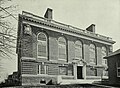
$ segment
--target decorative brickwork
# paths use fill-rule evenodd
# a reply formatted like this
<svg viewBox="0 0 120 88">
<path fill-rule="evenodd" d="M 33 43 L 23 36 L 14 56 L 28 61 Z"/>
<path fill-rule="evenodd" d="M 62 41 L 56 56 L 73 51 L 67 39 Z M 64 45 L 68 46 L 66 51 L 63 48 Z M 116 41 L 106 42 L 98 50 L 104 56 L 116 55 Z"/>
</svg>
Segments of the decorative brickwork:
<svg viewBox="0 0 120 88">
<path fill-rule="evenodd" d="M 68 25 L 54 21 L 55 20 L 39 17 L 29 13 L 24 13 L 21 15 L 19 15 L 19 21 L 20 19 L 18 30 L 17 48 L 18 60 L 18 66 L 19 66 L 18 70 L 22 81 L 22 85 L 26 84 L 31 85 L 36 85 L 40 84 L 40 82 L 43 78 L 46 82 L 46 83 L 52 80 L 52 81 L 57 83 L 57 81 L 62 82 L 62 80 L 68 79 L 77 80 L 77 79 L 86 80 L 87 76 L 92 76 L 93 78 L 102 76 L 104 66 L 102 66 L 102 46 L 103 46 L 107 47 L 106 52 L 108 53 L 112 51 L 111 48 L 114 41 L 108 39 L 108 37 L 103 36 L 96 34 L 95 33 L 95 26 L 94 31 L 90 32 L 91 31 L 84 30 Z M 90 59 L 90 44 L 93 44 L 91 43 L 95 44 L 94 51 L 95 49 L 94 56 L 94 63 L 96 64 L 90 64 L 91 60 Z M 81 41 L 80 44 L 75 42 L 80 41 Z M 40 38 L 37 34 L 41 34 Z M 91 59 L 93 55 L 94 54 L 91 54 Z M 43 39 L 43 35 L 45 36 Z M 93 29 L 89 29 L 92 30 L 93 30 Z"/>
</svg>

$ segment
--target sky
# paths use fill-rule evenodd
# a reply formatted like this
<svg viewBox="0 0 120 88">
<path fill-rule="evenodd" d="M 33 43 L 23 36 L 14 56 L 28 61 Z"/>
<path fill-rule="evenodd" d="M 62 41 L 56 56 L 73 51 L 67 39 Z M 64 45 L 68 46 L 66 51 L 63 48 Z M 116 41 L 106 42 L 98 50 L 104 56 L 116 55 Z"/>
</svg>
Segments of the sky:
<svg viewBox="0 0 120 88">
<path fill-rule="evenodd" d="M 120 0 L 13 0 L 12 3 L 18 5 L 18 13 L 16 14 L 20 13 L 21 15 L 22 11 L 26 11 L 42 17 L 43 17 L 45 12 L 47 8 L 49 8 L 53 9 L 53 19 L 59 22 L 60 22 L 77 27 L 82 29 L 85 30 L 89 25 L 94 24 L 96 25 L 95 28 L 97 34 L 100 34 L 109 37 L 113 38 L 114 42 L 115 41 L 117 42 L 113 45 L 113 49 L 114 51 L 120 48 Z M 4 69 L 5 69 L 3 73 L 8 74 L 12 73 L 12 72 L 17 70 L 17 56 L 12 56 L 15 58 L 11 60 L 3 60 Z M 17 23 L 16 20 L 15 22 Z M 8 67 L 9 65 L 9 69 Z M 16 26 L 17 28 L 17 25 Z"/>
<path fill-rule="evenodd" d="M 23 10 L 26 11 L 30 12 L 39 16 L 41 16 L 43 17 L 45 12 L 48 7 L 53 9 L 53 19 L 60 22 L 67 24 L 72 25 L 74 26 L 85 30 L 90 24 L 95 24 L 96 26 L 96 33 L 104 35 L 110 37 L 111 37 L 117 42 L 112 46 L 114 46 L 113 49 L 116 50 L 119 48 L 120 42 L 120 22 L 120 0 L 16 0 L 16 2 L 15 3 L 19 5 L 19 11 L 21 14 Z"/>
</svg>

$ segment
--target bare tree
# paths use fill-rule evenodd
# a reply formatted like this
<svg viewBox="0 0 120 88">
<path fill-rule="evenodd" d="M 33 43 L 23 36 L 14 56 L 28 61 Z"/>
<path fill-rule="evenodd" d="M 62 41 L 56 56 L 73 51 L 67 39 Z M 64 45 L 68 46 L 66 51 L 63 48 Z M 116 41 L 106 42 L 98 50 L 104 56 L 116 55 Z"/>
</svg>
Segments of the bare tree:
<svg viewBox="0 0 120 88">
<path fill-rule="evenodd" d="M 15 55 L 16 39 L 16 34 L 17 34 L 16 32 L 17 14 L 16 15 L 17 11 L 17 5 L 13 5 L 12 2 L 12 0 L 0 0 L 0 60 L 2 59 L 9 58 L 11 59 L 12 58 L 11 55 Z"/>
</svg>

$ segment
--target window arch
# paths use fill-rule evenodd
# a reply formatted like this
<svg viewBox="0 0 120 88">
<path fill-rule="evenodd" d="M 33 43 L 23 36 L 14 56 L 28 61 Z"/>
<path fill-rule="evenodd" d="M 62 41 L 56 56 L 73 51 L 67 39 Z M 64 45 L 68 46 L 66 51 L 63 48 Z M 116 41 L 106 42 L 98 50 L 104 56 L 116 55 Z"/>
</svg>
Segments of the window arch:
<svg viewBox="0 0 120 88">
<path fill-rule="evenodd" d="M 58 39 L 58 56 L 59 54 L 58 58 L 62 60 L 65 60 L 66 62 L 66 42 L 65 38 L 61 37 Z"/>
<path fill-rule="evenodd" d="M 103 65 L 107 65 L 107 59 L 104 59 L 104 58 L 107 54 L 107 52 L 106 47 L 102 47 L 102 63 Z"/>
<path fill-rule="evenodd" d="M 95 57 L 96 59 L 95 55 L 95 51 L 96 51 L 95 49 L 95 45 L 94 44 L 90 44 L 90 62 L 91 64 L 95 64 L 96 62 Z"/>
<path fill-rule="evenodd" d="M 40 57 L 48 59 L 47 58 L 47 38 L 46 34 L 41 32 L 41 34 L 40 32 L 37 36 L 37 42 L 38 40 L 37 45 L 37 56 Z"/>
<path fill-rule="evenodd" d="M 75 44 L 75 59 L 82 59 L 82 43 L 80 41 L 76 41 Z"/>
</svg>

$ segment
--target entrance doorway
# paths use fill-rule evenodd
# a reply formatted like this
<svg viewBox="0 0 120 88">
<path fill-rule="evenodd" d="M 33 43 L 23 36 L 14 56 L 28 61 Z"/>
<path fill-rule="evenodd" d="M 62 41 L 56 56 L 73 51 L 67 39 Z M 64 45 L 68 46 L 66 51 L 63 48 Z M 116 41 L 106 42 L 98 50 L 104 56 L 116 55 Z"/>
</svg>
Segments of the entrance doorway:
<svg viewBox="0 0 120 88">
<path fill-rule="evenodd" d="M 77 66 L 77 79 L 83 79 L 82 74 L 82 66 Z"/>
</svg>

